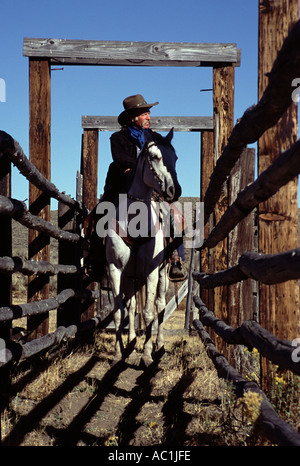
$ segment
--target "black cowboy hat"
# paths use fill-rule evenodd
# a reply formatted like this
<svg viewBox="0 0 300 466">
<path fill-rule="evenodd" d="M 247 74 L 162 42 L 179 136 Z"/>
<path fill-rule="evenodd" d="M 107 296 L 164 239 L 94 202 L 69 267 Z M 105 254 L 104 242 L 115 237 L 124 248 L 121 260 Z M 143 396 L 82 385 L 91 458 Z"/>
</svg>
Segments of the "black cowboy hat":
<svg viewBox="0 0 300 466">
<path fill-rule="evenodd" d="M 135 115 L 137 111 L 142 110 L 149 109 L 154 106 L 158 104 L 160 102 L 151 103 L 147 103 L 142 95 L 138 94 L 138 95 L 129 96 L 123 100 L 124 111 L 119 115 L 118 120 L 118 121 L 121 126 L 125 125 L 128 121 L 128 117 L 130 116 L 134 116 Z"/>
</svg>

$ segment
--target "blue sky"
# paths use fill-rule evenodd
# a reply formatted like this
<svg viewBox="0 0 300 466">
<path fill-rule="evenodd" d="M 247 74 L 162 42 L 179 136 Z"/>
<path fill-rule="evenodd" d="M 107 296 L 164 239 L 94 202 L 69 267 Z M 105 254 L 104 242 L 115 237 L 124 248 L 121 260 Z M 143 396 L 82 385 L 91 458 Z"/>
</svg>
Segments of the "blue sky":
<svg viewBox="0 0 300 466">
<path fill-rule="evenodd" d="M 258 0 L 184 0 L 141 2 L 88 0 L 84 2 L 76 0 L 1 0 L 0 78 L 6 81 L 6 102 L 0 102 L 0 129 L 10 133 L 20 144 L 28 157 L 29 107 L 28 59 L 23 56 L 23 37 L 99 40 L 177 42 L 234 42 L 241 50 L 241 66 L 235 70 L 235 122 L 247 108 L 257 102 L 258 14 Z M 53 71 L 51 92 L 52 108 L 51 152 L 51 181 L 61 190 L 75 198 L 76 184 L 76 173 L 80 166 L 81 138 L 81 115 L 118 115 L 122 110 L 122 102 L 125 96 L 140 93 L 150 102 L 159 101 L 159 105 L 153 108 L 152 115 L 163 116 L 212 116 L 212 92 L 200 92 L 200 88 L 212 88 L 212 68 L 92 67 L 77 67 L 67 66 L 61 71 Z M 173 142 L 179 159 L 177 168 L 184 196 L 199 196 L 200 150 L 200 135 L 196 133 L 176 133 Z M 111 133 L 100 133 L 98 196 L 102 191 L 107 169 L 111 159 L 109 140 Z M 24 200 L 28 197 L 28 184 L 15 168 L 13 174 L 13 197 Z"/>
</svg>

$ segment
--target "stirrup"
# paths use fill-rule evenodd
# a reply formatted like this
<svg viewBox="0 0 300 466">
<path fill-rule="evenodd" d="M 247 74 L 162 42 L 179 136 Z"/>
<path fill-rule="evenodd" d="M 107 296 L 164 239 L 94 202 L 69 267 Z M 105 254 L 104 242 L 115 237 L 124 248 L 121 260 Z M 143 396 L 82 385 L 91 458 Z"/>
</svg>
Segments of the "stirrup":
<svg viewBox="0 0 300 466">
<path fill-rule="evenodd" d="M 180 259 L 175 262 L 169 262 L 167 274 L 169 279 L 171 282 L 175 282 L 184 281 L 187 277 L 187 272 L 186 268 L 181 260 L 182 259 Z"/>
</svg>

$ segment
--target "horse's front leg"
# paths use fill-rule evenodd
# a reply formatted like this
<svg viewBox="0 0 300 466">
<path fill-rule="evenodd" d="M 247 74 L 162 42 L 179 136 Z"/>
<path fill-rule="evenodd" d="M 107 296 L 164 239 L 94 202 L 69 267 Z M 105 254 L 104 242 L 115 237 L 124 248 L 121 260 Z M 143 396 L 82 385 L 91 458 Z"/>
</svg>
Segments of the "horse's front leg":
<svg viewBox="0 0 300 466">
<path fill-rule="evenodd" d="M 126 302 L 125 306 L 128 312 L 129 329 L 128 336 L 128 353 L 131 353 L 134 349 L 136 341 L 135 317 L 136 306 L 135 287 L 135 283 L 133 278 L 129 278 L 124 285 L 126 292 L 125 298 Z"/>
<path fill-rule="evenodd" d="M 168 289 L 169 281 L 167 277 L 167 269 L 165 265 L 163 265 L 160 270 L 157 291 L 157 298 L 156 303 L 158 318 L 158 322 L 157 345 L 157 351 L 160 352 L 163 350 L 164 344 L 164 313 L 166 305 L 166 296 Z"/>
<path fill-rule="evenodd" d="M 153 348 L 152 333 L 152 327 L 154 320 L 155 314 L 154 309 L 154 305 L 156 294 L 158 278 L 158 271 L 154 270 L 147 278 L 146 287 L 146 297 L 145 306 L 143 310 L 143 315 L 145 323 L 146 330 L 145 335 L 145 340 L 143 352 L 142 360 L 147 367 L 153 362 L 152 355 Z"/>
<path fill-rule="evenodd" d="M 122 340 L 122 336 L 124 324 L 124 309 L 122 301 L 121 282 L 121 272 L 113 265 L 109 265 L 109 274 L 111 287 L 114 300 L 114 309 L 113 311 L 116 334 L 115 353 L 113 362 L 115 363 L 121 360 L 124 352 L 124 348 Z"/>
</svg>

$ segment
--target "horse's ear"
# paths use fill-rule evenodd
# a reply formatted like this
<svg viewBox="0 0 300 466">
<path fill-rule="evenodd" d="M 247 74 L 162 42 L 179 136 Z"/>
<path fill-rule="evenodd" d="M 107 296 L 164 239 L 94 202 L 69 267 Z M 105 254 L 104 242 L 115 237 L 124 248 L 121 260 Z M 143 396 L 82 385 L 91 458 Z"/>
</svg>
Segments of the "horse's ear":
<svg viewBox="0 0 300 466">
<path fill-rule="evenodd" d="M 166 137 L 167 142 L 170 143 L 171 143 L 171 142 L 173 138 L 174 132 L 174 128 L 172 128 L 169 132 Z"/>
</svg>

